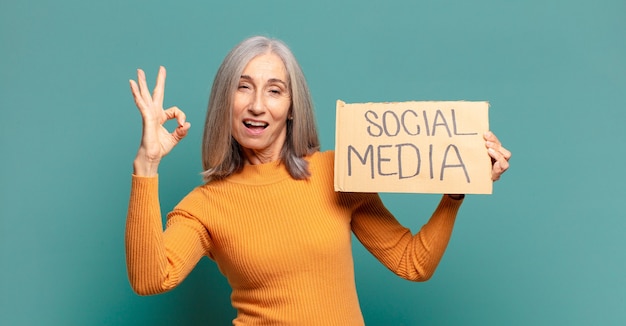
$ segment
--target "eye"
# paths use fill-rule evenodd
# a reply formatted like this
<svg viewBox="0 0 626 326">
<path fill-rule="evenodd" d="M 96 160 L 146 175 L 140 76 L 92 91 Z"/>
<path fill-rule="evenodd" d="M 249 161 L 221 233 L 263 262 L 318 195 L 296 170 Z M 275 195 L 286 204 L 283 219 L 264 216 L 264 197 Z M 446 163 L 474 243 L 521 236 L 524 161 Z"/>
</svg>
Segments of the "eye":
<svg viewBox="0 0 626 326">
<path fill-rule="evenodd" d="M 252 85 L 251 85 L 248 83 L 240 83 L 237 88 L 237 91 L 241 92 L 248 93 L 252 92 Z"/>
<path fill-rule="evenodd" d="M 287 94 L 287 92 L 283 86 L 274 84 L 275 85 L 269 85 L 267 88 L 267 92 L 270 96 L 277 97 L 283 96 Z"/>
</svg>

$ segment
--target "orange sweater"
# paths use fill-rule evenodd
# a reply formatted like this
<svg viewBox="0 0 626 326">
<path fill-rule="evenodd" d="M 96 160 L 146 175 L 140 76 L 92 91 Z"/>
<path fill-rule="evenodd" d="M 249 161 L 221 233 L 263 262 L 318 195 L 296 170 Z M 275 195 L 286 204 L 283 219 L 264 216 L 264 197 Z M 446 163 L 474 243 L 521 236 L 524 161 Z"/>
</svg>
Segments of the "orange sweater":
<svg viewBox="0 0 626 326">
<path fill-rule="evenodd" d="M 233 325 L 261 324 L 266 325 L 362 325 L 363 321 L 356 293 L 351 246 L 351 231 L 372 254 L 393 272 L 406 279 L 420 281 L 430 278 L 445 251 L 461 201 L 444 196 L 429 222 L 414 236 L 409 229 L 400 225 L 384 206 L 377 194 L 359 193 L 338 193 L 333 190 L 333 151 L 315 153 L 309 158 L 310 180 L 293 180 L 282 164 L 247 165 L 242 172 L 198 187 L 189 193 L 168 216 L 166 228 L 163 233 L 158 195 L 158 179 L 133 176 L 126 232 L 126 249 L 129 278 L 134 291 L 143 295 L 160 293 L 171 289 L 180 283 L 204 255 L 213 259 L 232 287 L 231 301 L 238 314 Z"/>
</svg>

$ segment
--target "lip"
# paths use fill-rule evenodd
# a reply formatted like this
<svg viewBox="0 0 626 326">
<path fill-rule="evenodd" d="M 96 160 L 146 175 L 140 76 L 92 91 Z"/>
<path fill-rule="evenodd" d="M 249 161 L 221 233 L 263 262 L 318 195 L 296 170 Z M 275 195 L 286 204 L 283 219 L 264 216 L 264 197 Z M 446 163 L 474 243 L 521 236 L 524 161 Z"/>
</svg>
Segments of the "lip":
<svg viewBox="0 0 626 326">
<path fill-rule="evenodd" d="M 261 134 L 269 127 L 269 123 L 265 121 L 253 119 L 245 119 L 241 122 L 248 134 L 256 136 Z"/>
<path fill-rule="evenodd" d="M 262 127 L 267 128 L 265 127 L 269 126 L 269 123 L 265 121 L 252 119 L 244 119 L 243 122 L 246 126 L 250 124 L 251 125 L 258 127 Z"/>
</svg>

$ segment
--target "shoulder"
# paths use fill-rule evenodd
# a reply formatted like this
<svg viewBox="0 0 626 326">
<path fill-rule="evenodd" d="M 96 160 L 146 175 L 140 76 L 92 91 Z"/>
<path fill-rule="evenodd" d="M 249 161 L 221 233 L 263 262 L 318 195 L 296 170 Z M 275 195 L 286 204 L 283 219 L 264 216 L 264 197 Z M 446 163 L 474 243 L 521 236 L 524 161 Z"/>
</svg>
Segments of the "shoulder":
<svg viewBox="0 0 626 326">
<path fill-rule="evenodd" d="M 333 150 L 330 150 L 326 151 L 319 151 L 314 153 L 307 157 L 307 161 L 311 162 L 311 164 L 334 164 L 334 152 Z"/>
<path fill-rule="evenodd" d="M 315 183 L 322 182 L 327 185 L 329 182 L 332 188 L 333 184 L 332 184 L 334 177 L 334 151 L 317 151 L 305 157 L 304 158 L 308 164 L 307 168 L 310 175 L 307 181 Z"/>
<path fill-rule="evenodd" d="M 319 151 L 309 155 L 306 159 L 309 163 L 309 170 L 312 175 L 322 172 L 322 173 L 327 174 L 327 173 L 332 175 L 334 172 L 334 151 L 331 150 L 327 151 Z"/>
<path fill-rule="evenodd" d="M 191 211 L 196 212 L 201 209 L 202 206 L 208 196 L 207 195 L 206 185 L 202 185 L 196 187 L 180 200 L 178 204 L 176 205 L 175 210 L 180 210 Z"/>
<path fill-rule="evenodd" d="M 212 181 L 199 185 L 194 188 L 183 197 L 176 206 L 175 208 L 196 212 L 205 210 L 207 206 L 214 205 L 216 201 L 219 201 L 229 190 L 229 184 L 223 180 L 214 180 Z"/>
</svg>

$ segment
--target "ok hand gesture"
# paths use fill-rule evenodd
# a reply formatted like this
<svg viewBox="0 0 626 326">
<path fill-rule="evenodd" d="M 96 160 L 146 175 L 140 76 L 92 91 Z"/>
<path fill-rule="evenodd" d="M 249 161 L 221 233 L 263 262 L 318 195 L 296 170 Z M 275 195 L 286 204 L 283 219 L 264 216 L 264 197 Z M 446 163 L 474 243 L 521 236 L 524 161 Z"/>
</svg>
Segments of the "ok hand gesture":
<svg viewBox="0 0 626 326">
<path fill-rule="evenodd" d="M 185 113 L 175 106 L 164 110 L 163 105 L 164 91 L 166 75 L 166 71 L 164 67 L 160 67 L 152 95 L 148 88 L 144 71 L 139 68 L 137 72 L 137 82 L 130 80 L 130 85 L 135 103 L 140 112 L 142 117 L 143 127 L 141 143 L 134 164 L 134 174 L 141 176 L 153 176 L 157 174 L 158 165 L 161 159 L 168 154 L 179 141 L 186 136 L 191 124 L 185 121 Z M 177 119 L 178 125 L 174 131 L 170 133 L 164 126 L 165 122 L 172 119 Z"/>
</svg>

